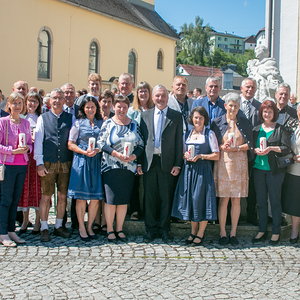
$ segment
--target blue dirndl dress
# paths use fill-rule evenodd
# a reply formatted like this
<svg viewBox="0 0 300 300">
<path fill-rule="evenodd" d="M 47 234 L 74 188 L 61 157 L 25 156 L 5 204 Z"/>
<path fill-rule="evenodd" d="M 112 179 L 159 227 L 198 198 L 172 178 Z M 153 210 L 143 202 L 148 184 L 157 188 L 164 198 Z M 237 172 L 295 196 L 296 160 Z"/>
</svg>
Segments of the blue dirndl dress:
<svg viewBox="0 0 300 300">
<path fill-rule="evenodd" d="M 101 153 L 96 154 L 94 157 L 90 157 L 74 152 L 68 192 L 68 197 L 76 199 L 85 200 L 92 200 L 96 199 L 100 200 L 104 199 L 103 187 L 101 173 Z M 90 137 L 94 137 L 96 142 L 103 122 L 103 120 L 94 120 L 94 127 L 90 126 L 90 121 L 87 119 L 79 119 L 79 132 L 76 144 L 83 150 L 87 150 L 88 146 L 88 142 Z"/>
<path fill-rule="evenodd" d="M 192 162 L 185 160 L 182 170 L 180 174 L 174 196 L 171 216 L 182 220 L 198 222 L 212 220 L 217 220 L 216 198 L 214 180 L 211 161 L 198 159 L 196 162 Z M 204 154 L 210 154 L 211 152 L 209 141 L 209 129 L 205 128 L 205 142 L 202 144 L 197 143 L 189 139 L 189 134 L 185 144 L 188 145 L 195 145 L 195 155 Z"/>
</svg>

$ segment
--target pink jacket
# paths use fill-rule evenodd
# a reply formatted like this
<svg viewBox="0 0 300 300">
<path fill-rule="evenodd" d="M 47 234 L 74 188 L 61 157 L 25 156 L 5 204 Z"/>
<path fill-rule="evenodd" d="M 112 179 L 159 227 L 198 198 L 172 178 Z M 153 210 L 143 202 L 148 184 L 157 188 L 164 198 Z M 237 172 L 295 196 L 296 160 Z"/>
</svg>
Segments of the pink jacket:
<svg viewBox="0 0 300 300">
<path fill-rule="evenodd" d="M 30 125 L 29 121 L 21 118 L 21 123 L 16 125 L 10 121 L 10 116 L 0 118 L 0 161 L 3 162 L 4 156 L 6 153 L 6 162 L 14 162 L 15 155 L 11 154 L 12 150 L 18 148 L 19 140 L 18 134 L 21 133 L 25 133 L 26 137 L 26 141 L 31 153 L 32 149 L 32 142 Z M 8 147 L 6 145 L 7 120 L 9 125 L 8 132 Z M 22 155 L 24 155 L 24 159 L 28 162 L 28 154 L 26 153 Z M 18 131 L 19 128 L 19 132 Z"/>
</svg>

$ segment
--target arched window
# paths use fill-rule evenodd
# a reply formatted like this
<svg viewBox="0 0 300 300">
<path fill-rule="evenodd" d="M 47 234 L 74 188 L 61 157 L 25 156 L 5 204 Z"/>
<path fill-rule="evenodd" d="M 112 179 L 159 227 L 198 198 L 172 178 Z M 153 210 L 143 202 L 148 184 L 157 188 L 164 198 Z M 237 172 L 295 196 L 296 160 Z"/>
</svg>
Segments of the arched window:
<svg viewBox="0 0 300 300">
<path fill-rule="evenodd" d="M 128 65 L 128 73 L 132 74 L 134 79 L 134 83 L 136 80 L 136 55 L 134 51 L 132 49 L 129 54 Z"/>
<path fill-rule="evenodd" d="M 157 69 L 162 70 L 163 68 L 163 54 L 161 50 L 159 50 L 157 56 Z"/>
<path fill-rule="evenodd" d="M 44 27 L 40 29 L 38 40 L 38 79 L 51 79 L 51 69 L 52 41 L 52 37 L 50 29 Z"/>
<path fill-rule="evenodd" d="M 90 43 L 89 52 L 89 67 L 88 74 L 95 73 L 99 73 L 99 50 L 98 43 L 94 40 Z"/>
</svg>

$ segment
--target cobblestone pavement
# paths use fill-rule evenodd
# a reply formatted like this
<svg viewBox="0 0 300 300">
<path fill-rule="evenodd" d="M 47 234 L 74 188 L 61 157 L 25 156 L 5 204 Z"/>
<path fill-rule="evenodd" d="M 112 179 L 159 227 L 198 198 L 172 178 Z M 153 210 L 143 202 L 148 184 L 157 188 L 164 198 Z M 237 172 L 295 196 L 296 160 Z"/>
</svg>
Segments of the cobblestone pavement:
<svg viewBox="0 0 300 300">
<path fill-rule="evenodd" d="M 47 243 L 41 243 L 38 236 L 30 235 L 31 229 L 23 237 L 27 240 L 26 245 L 10 249 L 0 246 L 0 299 L 300 299 L 300 254 L 299 243 L 292 247 L 287 239 L 283 240 L 278 246 L 269 246 L 267 242 L 258 246 L 253 246 L 248 239 L 240 239 L 240 245 L 236 247 L 222 247 L 218 245 L 217 239 L 207 236 L 203 245 L 199 247 L 187 247 L 182 239 L 176 239 L 170 244 L 164 244 L 159 238 L 149 245 L 142 242 L 142 236 L 129 236 L 129 243 L 108 244 L 105 237 L 100 236 L 95 240 L 84 243 L 75 232 L 70 239 L 65 239 L 51 235 L 51 241 Z M 50 221 L 53 225 L 54 220 L 52 216 Z"/>
<path fill-rule="evenodd" d="M 38 238 L 29 233 L 23 236 L 27 239 L 26 245 L 8 249 L 0 245 L 0 261 L 1 265 L 0 282 L 0 299 L 193 299 L 299 299 L 300 295 L 300 262 L 299 245 L 290 246 L 288 241 L 282 241 L 278 247 L 270 247 L 267 243 L 258 247 L 254 247 L 247 241 L 241 240 L 241 244 L 236 247 L 221 247 L 214 241 L 209 239 L 200 247 L 189 247 L 184 245 L 183 241 L 176 240 L 171 244 L 163 244 L 159 238 L 151 244 L 142 244 L 142 236 L 129 237 L 129 243 L 107 244 L 105 237 L 100 237 L 96 240 L 84 244 L 75 233 L 69 240 L 53 236 L 49 243 L 41 243 Z"/>
</svg>

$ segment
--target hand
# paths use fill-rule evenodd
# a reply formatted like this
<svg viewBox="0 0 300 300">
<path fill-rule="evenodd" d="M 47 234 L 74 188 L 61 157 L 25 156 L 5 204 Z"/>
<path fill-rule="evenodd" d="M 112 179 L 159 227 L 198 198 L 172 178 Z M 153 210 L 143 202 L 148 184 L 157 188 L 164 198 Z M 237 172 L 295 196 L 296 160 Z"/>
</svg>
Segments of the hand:
<svg viewBox="0 0 300 300">
<path fill-rule="evenodd" d="M 19 145 L 17 149 L 13 149 L 12 152 L 13 155 L 19 154 L 23 154 L 28 152 L 29 151 L 29 147 L 27 145 L 24 147 L 20 147 Z"/>
<path fill-rule="evenodd" d="M 299 154 L 297 155 L 296 155 L 293 157 L 296 162 L 299 163 L 300 163 L 300 154 Z"/>
<path fill-rule="evenodd" d="M 139 166 L 138 165 L 137 170 L 138 175 L 143 175 L 142 168 L 143 167 Z"/>
<path fill-rule="evenodd" d="M 135 154 L 130 154 L 132 155 L 128 156 L 128 161 L 133 161 L 137 158 Z"/>
<path fill-rule="evenodd" d="M 48 173 L 48 172 L 44 165 L 41 165 L 37 167 L 37 171 L 39 176 L 41 177 L 45 177 Z"/>
<path fill-rule="evenodd" d="M 129 156 L 126 156 L 121 153 L 116 151 L 115 149 L 112 153 L 113 157 L 114 156 L 123 162 L 128 162 L 129 160 Z"/>
<path fill-rule="evenodd" d="M 194 156 L 194 158 L 192 159 L 188 159 L 188 161 L 195 162 L 199 159 L 201 158 L 201 154 L 199 155 Z"/>
<path fill-rule="evenodd" d="M 183 159 L 185 159 L 189 160 L 189 154 L 187 150 L 184 154 Z"/>
<path fill-rule="evenodd" d="M 262 156 L 266 155 L 271 151 L 270 147 L 266 147 L 266 149 L 262 151 L 261 152 L 260 148 L 255 148 L 254 150 L 257 155 Z"/>
<path fill-rule="evenodd" d="M 88 150 L 86 151 L 85 155 L 89 157 L 94 157 L 98 152 L 99 154 L 99 149 L 98 148 L 94 148 L 96 149 L 92 151 Z"/>
<path fill-rule="evenodd" d="M 180 168 L 178 167 L 176 167 L 174 166 L 171 171 L 171 173 L 173 176 L 177 176 L 180 172 Z"/>
</svg>

